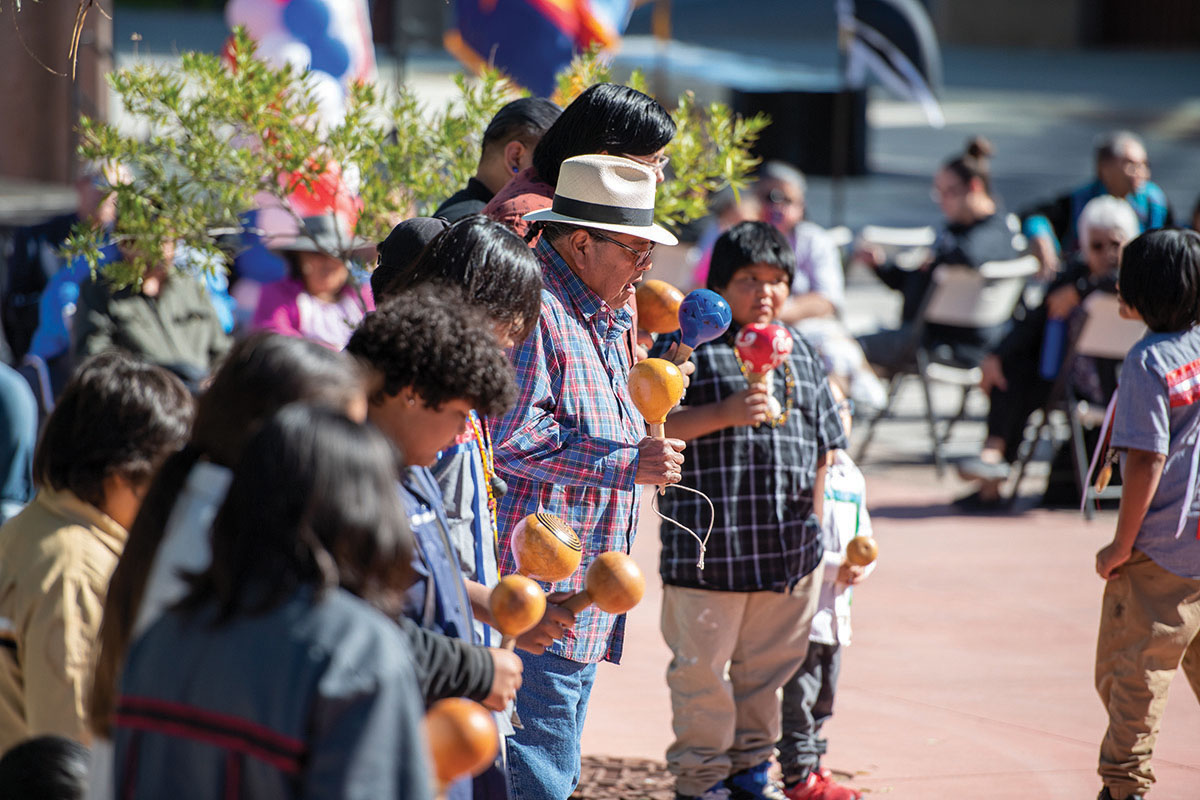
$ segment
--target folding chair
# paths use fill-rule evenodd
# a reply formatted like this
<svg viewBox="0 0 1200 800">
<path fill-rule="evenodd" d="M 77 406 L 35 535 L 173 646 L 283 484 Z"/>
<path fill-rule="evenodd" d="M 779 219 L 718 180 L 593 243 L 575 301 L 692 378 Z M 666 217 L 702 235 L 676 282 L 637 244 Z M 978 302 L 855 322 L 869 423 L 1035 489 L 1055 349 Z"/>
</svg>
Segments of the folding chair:
<svg viewBox="0 0 1200 800">
<path fill-rule="evenodd" d="M 915 269 L 923 265 L 928 258 L 930 246 L 934 243 L 936 236 L 935 228 L 928 226 L 907 228 L 867 225 L 860 230 L 858 241 L 862 244 L 873 245 L 883 250 L 888 260 L 905 269 Z"/>
<path fill-rule="evenodd" d="M 1001 324 L 1010 319 L 1021 297 L 1027 279 L 1038 271 L 1038 261 L 1031 255 L 1011 260 L 988 262 L 975 269 L 964 266 L 940 266 L 933 274 L 933 283 L 912 331 L 915 353 L 915 369 L 898 372 L 891 377 L 886 405 L 869 423 L 856 459 L 861 463 L 879 422 L 891 417 L 894 400 L 904 379 L 913 375 L 921 381 L 935 467 L 939 478 L 946 472 L 943 446 L 956 422 L 964 417 L 970 390 L 979 384 L 981 372 L 978 367 L 943 362 L 923 344 L 925 328 L 930 324 L 966 328 L 987 328 Z M 932 386 L 934 382 L 951 384 L 961 389 L 961 400 L 957 413 L 946 421 L 945 430 L 939 430 L 939 421 L 934 411 Z"/>
<path fill-rule="evenodd" d="M 1010 503 L 1017 499 L 1021 482 L 1042 438 L 1051 427 L 1051 414 L 1060 410 L 1067 419 L 1076 481 L 1084 501 L 1085 517 L 1090 520 L 1095 514 L 1094 500 L 1117 499 L 1121 494 L 1121 486 L 1109 486 L 1099 493 L 1086 480 L 1090 457 L 1085 444 L 1084 429 L 1088 417 L 1096 417 L 1088 404 L 1077 397 L 1069 380 L 1071 362 L 1077 357 L 1122 360 L 1131 348 L 1146 332 L 1144 323 L 1124 319 L 1119 316 L 1119 302 L 1116 296 L 1105 292 L 1095 292 L 1084 299 L 1083 308 L 1087 316 L 1074 340 L 1068 343 L 1067 353 L 1049 397 L 1041 412 L 1041 418 L 1032 440 L 1021 455 L 1009 496 Z"/>
<path fill-rule="evenodd" d="M 849 227 L 843 225 L 839 225 L 828 229 L 826 231 L 839 250 L 843 250 L 853 242 L 854 238 L 853 234 Z"/>
</svg>

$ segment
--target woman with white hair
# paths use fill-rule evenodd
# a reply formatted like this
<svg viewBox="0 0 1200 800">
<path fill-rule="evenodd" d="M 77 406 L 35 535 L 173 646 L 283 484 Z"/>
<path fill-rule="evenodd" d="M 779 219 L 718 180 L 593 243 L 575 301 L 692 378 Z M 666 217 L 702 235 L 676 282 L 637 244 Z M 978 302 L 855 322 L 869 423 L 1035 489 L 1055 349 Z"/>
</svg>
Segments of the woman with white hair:
<svg viewBox="0 0 1200 800">
<path fill-rule="evenodd" d="M 1056 347 L 1054 339 L 1065 340 L 1061 333 L 1081 322 L 1081 315 L 1075 313 L 1086 296 L 1094 291 L 1115 292 L 1120 254 L 1125 244 L 1139 234 L 1140 226 L 1135 211 L 1126 200 L 1105 194 L 1086 203 L 1078 222 L 1082 247 L 1047 290 L 1041 306 L 1018 310 L 1010 332 L 983 361 L 981 387 L 989 396 L 988 433 L 980 455 L 957 464 L 960 476 L 982 482 L 978 491 L 956 501 L 957 505 L 982 509 L 1000 505 L 1000 488 L 1017 456 L 1028 416 L 1046 402 L 1066 348 Z M 1072 366 L 1071 378 L 1077 394 L 1103 404 L 1115 386 L 1115 362 Z"/>
</svg>

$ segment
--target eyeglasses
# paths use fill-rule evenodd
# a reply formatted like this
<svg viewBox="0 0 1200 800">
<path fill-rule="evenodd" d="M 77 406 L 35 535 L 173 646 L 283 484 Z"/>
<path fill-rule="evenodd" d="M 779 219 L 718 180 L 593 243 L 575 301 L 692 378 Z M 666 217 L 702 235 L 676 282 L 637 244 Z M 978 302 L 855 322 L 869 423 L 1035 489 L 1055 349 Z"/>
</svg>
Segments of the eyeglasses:
<svg viewBox="0 0 1200 800">
<path fill-rule="evenodd" d="M 670 157 L 665 155 L 651 156 L 636 156 L 624 154 L 623 157 L 637 162 L 656 170 L 660 171 L 664 170 L 670 161 Z"/>
<path fill-rule="evenodd" d="M 648 248 L 644 250 L 639 250 L 623 243 L 595 230 L 589 230 L 589 234 L 596 238 L 606 241 L 624 249 L 635 255 L 635 259 L 634 266 L 639 268 L 648 263 L 655 248 L 655 243 L 651 241 Z"/>
<path fill-rule="evenodd" d="M 760 202 L 769 205 L 801 205 L 804 201 L 800 198 L 795 198 L 789 197 L 785 191 L 777 187 L 764 194 L 759 195 Z"/>
<path fill-rule="evenodd" d="M 1148 160 L 1137 160 L 1126 157 L 1119 160 L 1120 165 L 1123 170 L 1127 172 L 1140 172 L 1144 171 L 1148 173 L 1150 170 L 1150 164 Z"/>
</svg>

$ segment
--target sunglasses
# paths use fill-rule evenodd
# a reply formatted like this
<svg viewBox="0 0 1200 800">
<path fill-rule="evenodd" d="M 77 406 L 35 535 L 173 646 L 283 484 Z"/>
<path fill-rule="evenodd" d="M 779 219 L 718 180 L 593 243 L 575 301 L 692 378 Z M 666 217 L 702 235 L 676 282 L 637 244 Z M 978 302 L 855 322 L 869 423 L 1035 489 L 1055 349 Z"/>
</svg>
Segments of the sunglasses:
<svg viewBox="0 0 1200 800">
<path fill-rule="evenodd" d="M 772 205 L 799 205 L 802 201 L 790 198 L 781 188 L 773 188 L 764 195 L 760 195 L 759 200 L 765 204 Z"/>
<path fill-rule="evenodd" d="M 640 156 L 624 155 L 623 157 L 637 162 L 656 170 L 664 170 L 670 161 L 670 157 L 665 155 L 653 156 Z"/>
<path fill-rule="evenodd" d="M 648 263 L 655 248 L 655 242 L 650 242 L 649 247 L 644 250 L 639 250 L 623 243 L 595 230 L 588 231 L 593 237 L 601 239 L 624 249 L 635 255 L 634 267 L 641 267 Z"/>
</svg>

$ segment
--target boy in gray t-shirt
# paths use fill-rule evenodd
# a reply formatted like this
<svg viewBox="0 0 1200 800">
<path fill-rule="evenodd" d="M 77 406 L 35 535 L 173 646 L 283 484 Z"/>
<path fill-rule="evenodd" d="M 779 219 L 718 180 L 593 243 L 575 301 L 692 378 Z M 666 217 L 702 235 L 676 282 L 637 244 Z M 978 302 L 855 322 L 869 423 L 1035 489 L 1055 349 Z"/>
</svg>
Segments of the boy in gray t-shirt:
<svg viewBox="0 0 1200 800">
<path fill-rule="evenodd" d="M 1200 327 L 1200 234 L 1182 230 L 1158 230 L 1132 240 L 1123 253 L 1119 281 L 1122 315 L 1146 322 L 1150 332 L 1129 351 L 1122 368 L 1112 427 L 1111 448 L 1123 451 L 1123 491 L 1114 540 L 1097 554 L 1096 571 L 1106 582 L 1096 656 L 1096 686 L 1110 720 L 1101 748 L 1099 773 L 1105 783 L 1098 800 L 1141 799 L 1155 780 L 1150 760 L 1170 682 L 1180 665 L 1200 698 L 1200 521 L 1197 509 L 1197 489 L 1200 482 Z"/>
</svg>

